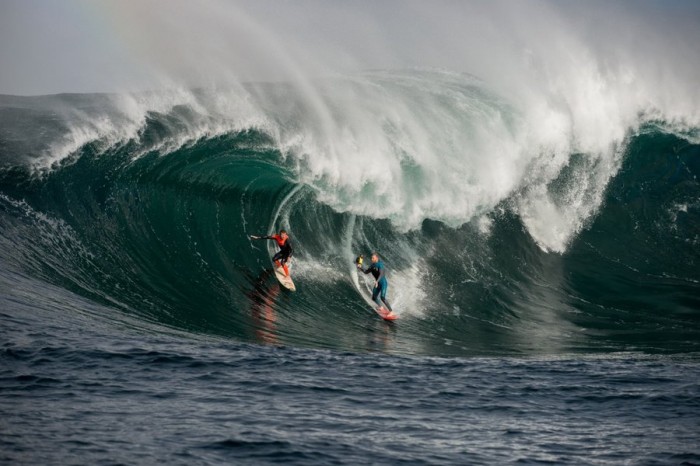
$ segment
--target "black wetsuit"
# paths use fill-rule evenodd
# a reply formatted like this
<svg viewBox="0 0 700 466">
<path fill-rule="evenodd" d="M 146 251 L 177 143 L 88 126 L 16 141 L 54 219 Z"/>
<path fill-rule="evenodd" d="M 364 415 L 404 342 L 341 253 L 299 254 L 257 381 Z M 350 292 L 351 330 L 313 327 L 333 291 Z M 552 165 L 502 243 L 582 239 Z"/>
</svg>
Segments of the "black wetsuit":
<svg viewBox="0 0 700 466">
<path fill-rule="evenodd" d="M 278 235 L 273 235 L 271 236 L 265 236 L 260 239 L 271 239 L 276 241 L 280 249 L 272 258 L 273 262 L 277 261 L 279 260 L 281 264 L 285 264 L 292 255 L 293 253 L 293 249 L 291 244 L 291 240 L 288 236 L 286 240 L 284 240 Z"/>
</svg>

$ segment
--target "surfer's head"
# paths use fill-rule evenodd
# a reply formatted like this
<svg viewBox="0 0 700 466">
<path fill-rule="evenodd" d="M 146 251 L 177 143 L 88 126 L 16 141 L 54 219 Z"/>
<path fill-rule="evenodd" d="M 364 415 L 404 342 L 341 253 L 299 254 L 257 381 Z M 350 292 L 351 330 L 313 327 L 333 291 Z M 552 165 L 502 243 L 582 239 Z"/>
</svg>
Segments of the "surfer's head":
<svg viewBox="0 0 700 466">
<path fill-rule="evenodd" d="M 373 252 L 371 255 L 371 262 L 374 263 L 375 263 L 379 261 L 379 256 L 377 252 Z"/>
<path fill-rule="evenodd" d="M 288 236 L 287 231 L 283 229 L 281 231 L 280 229 L 279 235 L 282 239 L 286 239 Z"/>
</svg>

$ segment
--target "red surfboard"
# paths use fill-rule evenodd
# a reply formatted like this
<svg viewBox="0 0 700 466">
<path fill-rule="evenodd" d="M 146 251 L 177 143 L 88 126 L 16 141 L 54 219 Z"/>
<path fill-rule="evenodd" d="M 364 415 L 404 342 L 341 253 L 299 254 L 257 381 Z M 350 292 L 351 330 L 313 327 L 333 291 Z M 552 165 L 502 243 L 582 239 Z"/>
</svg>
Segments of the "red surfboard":
<svg viewBox="0 0 700 466">
<path fill-rule="evenodd" d="M 376 311 L 382 318 L 383 319 L 387 321 L 393 321 L 397 319 L 398 315 L 390 311 L 383 306 L 381 306 L 375 309 Z"/>
</svg>

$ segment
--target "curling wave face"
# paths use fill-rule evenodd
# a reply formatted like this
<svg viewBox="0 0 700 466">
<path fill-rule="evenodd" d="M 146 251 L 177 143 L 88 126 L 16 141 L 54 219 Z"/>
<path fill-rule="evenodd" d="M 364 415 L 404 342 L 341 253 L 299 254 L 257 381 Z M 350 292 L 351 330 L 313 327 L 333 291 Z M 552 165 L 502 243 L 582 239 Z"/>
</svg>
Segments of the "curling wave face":
<svg viewBox="0 0 700 466">
<path fill-rule="evenodd" d="M 128 95 L 68 95 L 33 98 L 3 97 L 0 103 L 2 167 L 0 174 L 0 255 L 6 274 L 26 277 L 39 294 L 50 284 L 101 304 L 118 319 L 124 315 L 172 328 L 268 343 L 426 354 L 498 354 L 637 349 L 665 351 L 697 351 L 700 200 L 697 126 L 647 118 L 619 109 L 611 131 L 581 124 L 575 109 L 527 108 L 496 93 L 474 77 L 441 72 L 375 73 L 319 82 L 309 89 L 280 84 L 251 84 L 223 92 L 194 91 Z M 390 298 L 401 315 L 400 324 L 389 328 L 368 311 L 352 261 L 356 253 L 379 249 L 390 269 Z M 267 270 L 269 252 L 247 236 L 285 226 L 295 239 L 294 274 L 299 290 L 294 296 L 281 291 Z M 67 313 L 74 307 L 67 293 L 62 304 Z"/>
</svg>

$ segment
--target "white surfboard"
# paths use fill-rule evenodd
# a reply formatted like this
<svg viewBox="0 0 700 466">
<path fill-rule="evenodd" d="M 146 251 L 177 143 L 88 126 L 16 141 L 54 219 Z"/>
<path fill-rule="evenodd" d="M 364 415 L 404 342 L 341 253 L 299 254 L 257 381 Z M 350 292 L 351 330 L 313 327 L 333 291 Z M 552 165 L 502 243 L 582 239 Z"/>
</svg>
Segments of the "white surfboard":
<svg viewBox="0 0 700 466">
<path fill-rule="evenodd" d="M 273 266 L 275 273 L 276 277 L 282 286 L 292 291 L 296 291 L 295 285 L 291 277 L 291 264 L 287 265 L 288 269 L 290 272 L 289 276 L 285 275 L 284 269 L 281 267 L 277 267 L 273 262 Z"/>
</svg>

